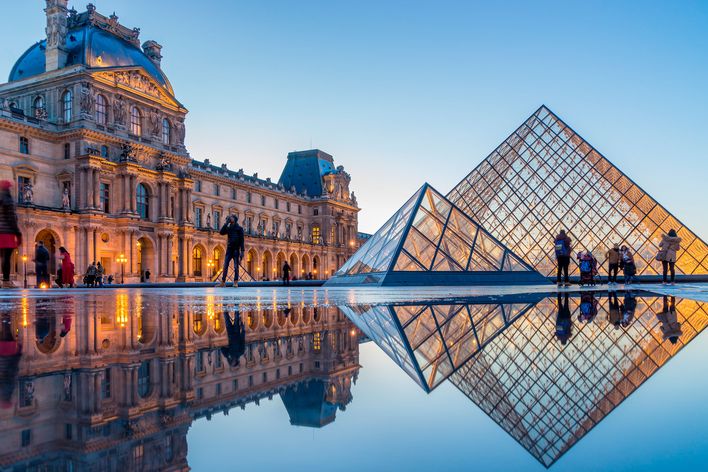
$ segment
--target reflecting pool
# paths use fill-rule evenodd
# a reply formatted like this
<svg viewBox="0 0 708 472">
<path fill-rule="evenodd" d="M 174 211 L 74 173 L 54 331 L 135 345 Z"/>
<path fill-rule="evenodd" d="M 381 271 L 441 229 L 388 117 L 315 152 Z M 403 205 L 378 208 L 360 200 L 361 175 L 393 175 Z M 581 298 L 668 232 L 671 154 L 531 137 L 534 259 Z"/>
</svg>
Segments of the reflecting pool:
<svg viewBox="0 0 708 472">
<path fill-rule="evenodd" d="M 62 471 L 79 470 L 273 470 L 283 468 L 291 470 L 546 470 L 703 470 L 706 460 L 708 406 L 704 402 L 708 379 L 704 358 L 708 347 L 701 333 L 708 322 L 708 303 L 686 297 L 642 291 L 547 293 L 543 290 L 524 289 L 472 294 L 429 289 L 405 292 L 308 289 L 185 289 L 18 291 L 0 297 L 0 470 Z"/>
</svg>

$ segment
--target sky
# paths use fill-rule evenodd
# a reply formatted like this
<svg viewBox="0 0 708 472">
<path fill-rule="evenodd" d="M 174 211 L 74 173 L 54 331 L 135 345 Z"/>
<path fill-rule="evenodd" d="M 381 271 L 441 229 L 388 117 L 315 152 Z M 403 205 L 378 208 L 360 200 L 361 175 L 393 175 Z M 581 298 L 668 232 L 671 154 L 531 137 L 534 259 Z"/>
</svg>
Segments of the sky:
<svg viewBox="0 0 708 472">
<path fill-rule="evenodd" d="M 95 0 L 98 11 L 107 15 L 115 11 L 123 25 L 141 27 L 141 40 L 153 39 L 164 45 L 162 65 L 180 101 L 188 108 L 186 143 L 192 157 L 278 180 L 288 152 L 316 147 L 330 153 L 350 174 L 360 207 L 359 230 L 374 232 L 426 181 L 445 194 L 531 114 L 544 103 L 698 235 L 708 240 L 707 196 L 708 151 L 705 145 L 708 123 L 708 2 L 596 1 L 427 1 L 407 0 L 339 2 L 312 0 L 288 1 L 182 0 Z M 3 26 L 0 30 L 0 78 L 4 79 L 18 57 L 44 34 L 44 1 L 3 1 Z M 69 3 L 82 12 L 87 1 Z"/>
</svg>

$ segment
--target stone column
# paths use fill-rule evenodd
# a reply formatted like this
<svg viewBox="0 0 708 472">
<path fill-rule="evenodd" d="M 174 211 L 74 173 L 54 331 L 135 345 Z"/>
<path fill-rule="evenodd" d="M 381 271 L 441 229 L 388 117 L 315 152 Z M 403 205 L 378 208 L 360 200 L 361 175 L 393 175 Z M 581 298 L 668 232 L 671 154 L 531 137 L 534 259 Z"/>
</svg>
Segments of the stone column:
<svg viewBox="0 0 708 472">
<path fill-rule="evenodd" d="M 130 175 L 129 179 L 129 183 L 130 207 L 131 212 L 134 213 L 136 212 L 136 185 L 137 177 L 134 175 Z"/>
<path fill-rule="evenodd" d="M 94 199 L 93 204 L 94 208 L 100 208 L 100 169 L 93 168 L 94 180 L 93 184 L 94 190 Z"/>
<path fill-rule="evenodd" d="M 167 239 L 167 275 L 171 277 L 173 277 L 174 276 L 172 263 L 173 243 L 173 236 L 169 235 Z"/>
<path fill-rule="evenodd" d="M 185 269 L 184 252 L 184 248 L 185 244 L 184 237 L 180 236 L 178 239 L 178 254 L 177 258 L 178 266 L 178 275 L 179 279 L 184 277 Z"/>
<path fill-rule="evenodd" d="M 85 208 L 86 204 L 86 169 L 82 167 L 79 170 L 78 188 L 76 192 L 78 203 L 77 208 L 81 209 Z"/>
</svg>

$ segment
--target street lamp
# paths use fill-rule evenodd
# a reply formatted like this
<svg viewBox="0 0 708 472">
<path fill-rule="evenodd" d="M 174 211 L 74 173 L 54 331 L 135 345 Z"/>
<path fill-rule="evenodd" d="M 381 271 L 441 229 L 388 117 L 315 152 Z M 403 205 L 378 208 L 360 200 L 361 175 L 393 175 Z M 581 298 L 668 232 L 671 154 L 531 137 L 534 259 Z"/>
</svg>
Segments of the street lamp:
<svg viewBox="0 0 708 472">
<path fill-rule="evenodd" d="M 27 288 L 28 285 L 27 280 L 27 270 L 26 266 L 27 260 L 27 255 L 23 255 L 22 258 L 23 263 L 24 279 L 24 288 Z"/>
<path fill-rule="evenodd" d="M 125 255 L 124 254 L 120 254 L 116 259 L 119 264 L 121 264 L 121 284 L 124 284 L 124 265 L 127 261 L 127 259 Z"/>
</svg>

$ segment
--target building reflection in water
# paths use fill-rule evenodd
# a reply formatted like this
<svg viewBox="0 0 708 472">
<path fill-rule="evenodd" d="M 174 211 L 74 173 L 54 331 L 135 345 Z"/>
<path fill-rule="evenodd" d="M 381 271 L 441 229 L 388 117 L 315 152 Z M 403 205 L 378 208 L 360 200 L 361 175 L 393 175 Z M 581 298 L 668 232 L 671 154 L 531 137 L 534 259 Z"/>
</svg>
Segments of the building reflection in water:
<svg viewBox="0 0 708 472">
<path fill-rule="evenodd" d="M 358 376 L 358 332 L 344 314 L 334 307 L 298 306 L 279 308 L 272 306 L 246 310 L 212 296 L 177 299 L 173 297 L 116 291 L 70 296 L 6 299 L 0 305 L 0 454 L 0 470 L 11 466 L 18 470 L 187 470 L 187 432 L 193 420 L 269 398 L 280 395 L 293 425 L 321 427 L 335 420 L 336 413 L 352 401 L 351 386 Z"/>
<path fill-rule="evenodd" d="M 518 296 L 504 302 L 484 300 L 468 303 L 436 303 L 341 307 L 363 332 L 372 339 L 424 389 L 429 391 L 448 379 L 545 466 L 550 466 L 684 346 L 703 330 L 708 322 L 708 304 L 684 299 L 626 292 L 609 296 L 596 293 L 556 297 Z"/>
</svg>

